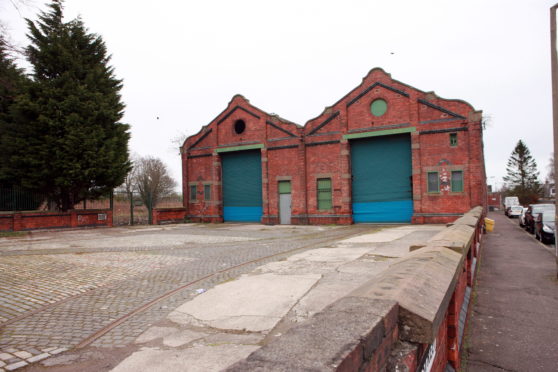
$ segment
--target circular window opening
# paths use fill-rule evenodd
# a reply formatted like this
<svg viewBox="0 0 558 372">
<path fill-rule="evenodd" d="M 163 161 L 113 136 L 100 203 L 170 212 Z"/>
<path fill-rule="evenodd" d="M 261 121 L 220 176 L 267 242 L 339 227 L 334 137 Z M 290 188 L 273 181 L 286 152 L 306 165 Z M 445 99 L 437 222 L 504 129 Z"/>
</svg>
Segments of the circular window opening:
<svg viewBox="0 0 558 372">
<path fill-rule="evenodd" d="M 373 101 L 370 108 L 372 114 L 377 117 L 384 115 L 387 110 L 387 103 L 385 100 L 381 99 L 376 99 L 378 100 Z"/>
<path fill-rule="evenodd" d="M 244 132 L 246 127 L 244 120 L 239 119 L 241 120 L 237 120 L 234 124 L 234 130 L 236 134 L 240 134 Z"/>
</svg>

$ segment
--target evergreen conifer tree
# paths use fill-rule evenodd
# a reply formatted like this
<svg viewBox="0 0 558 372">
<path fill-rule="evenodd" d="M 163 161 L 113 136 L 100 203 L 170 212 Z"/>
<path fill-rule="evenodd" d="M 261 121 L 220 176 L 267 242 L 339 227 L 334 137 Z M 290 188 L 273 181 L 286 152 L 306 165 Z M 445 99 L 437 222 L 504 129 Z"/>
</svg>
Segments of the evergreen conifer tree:
<svg viewBox="0 0 558 372">
<path fill-rule="evenodd" d="M 113 188 L 121 184 L 131 167 L 128 150 L 129 126 L 120 122 L 124 108 L 120 95 L 122 82 L 115 78 L 105 44 L 100 36 L 89 33 L 80 18 L 64 23 L 62 0 L 53 0 L 48 11 L 41 14 L 36 22 L 27 20 L 31 44 L 27 49 L 27 56 L 33 68 L 32 80 L 26 92 L 14 105 L 14 119 L 2 144 L 9 157 L 9 164 L 0 170 L 0 176 L 31 190 L 42 192 L 61 210 L 67 210 L 86 198 L 95 198 L 106 194 Z"/>
<path fill-rule="evenodd" d="M 12 121 L 11 112 L 12 105 L 15 103 L 16 99 L 23 91 L 25 85 L 28 80 L 22 69 L 18 68 L 10 57 L 4 35 L 0 34 L 0 142 L 7 129 L 6 124 Z M 2 153 L 0 150 L 0 157 Z M 2 180 L 0 180 L 1 185 Z"/>
<path fill-rule="evenodd" d="M 6 42 L 4 34 L 0 33 L 0 149 L 4 149 L 4 138 L 10 129 L 10 125 L 13 121 L 12 109 L 17 99 L 23 92 L 29 80 L 22 69 L 18 68 L 10 56 L 11 46 Z M 38 207 L 43 200 L 41 196 L 18 187 L 7 179 L 0 177 L 0 210 L 10 210 L 33 209 Z M 3 175 L 2 168 L 9 164 L 9 158 L 5 151 L 0 151 L 0 175 Z"/>
<path fill-rule="evenodd" d="M 506 170 L 508 174 L 503 178 L 507 185 L 509 190 L 509 194 L 518 196 L 522 204 L 526 204 L 533 203 L 537 201 L 541 191 L 541 186 L 538 180 L 539 173 L 536 162 L 531 155 L 529 150 L 522 140 L 519 140 L 508 161 Z"/>
</svg>

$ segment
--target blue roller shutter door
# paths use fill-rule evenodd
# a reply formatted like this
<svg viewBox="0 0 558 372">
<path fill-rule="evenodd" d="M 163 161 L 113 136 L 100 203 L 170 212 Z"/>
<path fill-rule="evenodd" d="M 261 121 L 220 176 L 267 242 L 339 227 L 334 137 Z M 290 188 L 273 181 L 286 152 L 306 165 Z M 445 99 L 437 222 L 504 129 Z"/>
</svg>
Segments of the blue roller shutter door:
<svg viewBox="0 0 558 372">
<path fill-rule="evenodd" d="M 221 154 L 222 168 L 223 194 L 223 206 L 224 220 L 231 222 L 260 222 L 263 210 L 262 207 L 262 185 L 261 162 L 261 154 L 259 150 L 254 151 L 242 151 L 226 153 Z"/>
<path fill-rule="evenodd" d="M 363 223 L 370 222 L 379 223 L 383 222 L 396 223 L 410 222 L 413 211 L 411 177 L 412 173 L 410 136 L 407 134 L 401 135 L 381 136 L 355 140 L 351 141 L 352 195 L 353 219 L 355 223 Z"/>
</svg>

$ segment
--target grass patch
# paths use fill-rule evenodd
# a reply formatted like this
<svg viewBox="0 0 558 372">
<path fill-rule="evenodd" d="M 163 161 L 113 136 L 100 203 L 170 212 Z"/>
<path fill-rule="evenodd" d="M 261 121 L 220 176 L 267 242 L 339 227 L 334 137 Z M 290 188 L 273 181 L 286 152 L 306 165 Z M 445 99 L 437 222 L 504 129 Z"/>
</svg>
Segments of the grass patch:
<svg viewBox="0 0 558 372">
<path fill-rule="evenodd" d="M 27 232 L 20 231 L 17 231 L 13 232 L 0 232 L 0 238 L 3 237 L 23 237 L 27 235 Z"/>
<path fill-rule="evenodd" d="M 224 280 L 218 283 L 217 285 L 219 285 L 231 282 L 236 280 L 236 278 L 231 278 Z"/>
</svg>

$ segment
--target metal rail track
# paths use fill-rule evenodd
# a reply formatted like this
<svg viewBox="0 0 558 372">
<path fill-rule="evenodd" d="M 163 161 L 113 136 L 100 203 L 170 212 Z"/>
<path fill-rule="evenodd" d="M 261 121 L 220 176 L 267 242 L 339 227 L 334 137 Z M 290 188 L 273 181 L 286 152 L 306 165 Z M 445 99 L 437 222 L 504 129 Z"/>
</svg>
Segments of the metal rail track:
<svg viewBox="0 0 558 372">
<path fill-rule="evenodd" d="M 353 226 L 338 229 L 340 230 L 351 230 L 348 232 L 322 238 L 305 245 L 243 262 L 211 273 L 179 286 L 153 299 L 109 323 L 77 344 L 74 348 L 78 349 L 86 347 L 90 345 L 95 341 L 133 317 L 147 310 L 153 306 L 183 290 L 187 289 L 193 285 L 223 273 L 237 269 L 241 267 L 271 259 L 280 256 L 289 255 L 295 252 L 310 249 L 328 242 L 341 240 L 353 236 L 359 235 L 370 231 L 370 225 L 365 229 L 357 229 Z M 111 283 L 90 290 L 86 292 L 76 294 L 58 301 L 30 311 L 10 319 L 0 324 L 0 330 L 4 327 L 34 315 L 53 308 L 87 294 L 92 291 L 117 285 L 117 283 Z M 301 237 L 306 239 L 311 238 L 315 239 L 313 233 Z"/>
<path fill-rule="evenodd" d="M 306 250 L 334 239 L 335 241 L 347 238 L 351 236 L 359 235 L 367 231 L 362 231 L 362 230 L 333 237 L 324 238 L 317 242 L 270 255 L 247 261 L 212 273 L 180 286 L 148 302 L 134 310 L 124 315 L 112 322 L 108 324 L 96 332 L 79 343 L 75 348 L 78 349 L 86 347 L 115 328 L 122 324 L 134 316 L 146 310 L 160 302 L 185 289 L 197 283 L 222 273 L 233 270 L 240 267 L 266 260 L 271 258 L 288 254 L 302 250 Z"/>
</svg>

